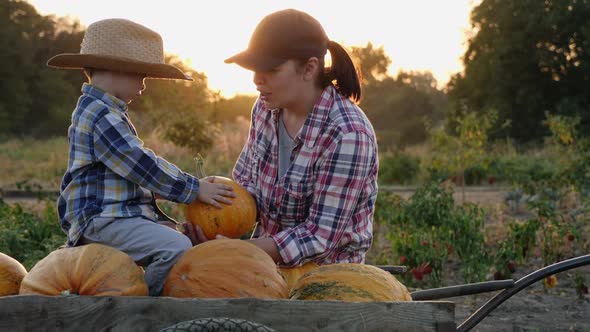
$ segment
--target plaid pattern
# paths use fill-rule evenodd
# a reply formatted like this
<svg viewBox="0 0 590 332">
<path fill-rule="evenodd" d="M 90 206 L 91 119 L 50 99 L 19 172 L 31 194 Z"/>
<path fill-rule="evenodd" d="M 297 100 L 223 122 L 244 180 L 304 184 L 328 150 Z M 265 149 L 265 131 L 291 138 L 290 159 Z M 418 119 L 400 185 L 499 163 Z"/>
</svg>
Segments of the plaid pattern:
<svg viewBox="0 0 590 332">
<path fill-rule="evenodd" d="M 165 198 L 174 202 L 189 203 L 196 198 L 199 187 L 198 179 L 180 170 L 176 166 L 157 156 L 150 150 L 144 147 L 127 115 L 127 106 L 123 101 L 88 84 L 82 86 L 82 94 L 72 115 L 72 123 L 68 129 L 69 151 L 68 168 L 63 178 L 58 199 L 58 215 L 61 226 L 68 235 L 67 246 L 74 246 L 87 227 L 89 221 L 96 217 L 142 217 L 152 220 L 157 220 L 152 203 L 152 192 L 156 192 Z"/>
<path fill-rule="evenodd" d="M 280 110 L 268 110 L 262 101 L 257 101 L 253 108 L 251 126 L 248 139 L 233 170 L 233 178 L 256 198 L 260 224 L 254 236 L 272 237 L 277 245 L 285 265 L 295 266 L 310 260 L 323 264 L 346 262 L 364 262 L 365 253 L 371 247 L 374 207 L 377 191 L 378 156 L 376 139 L 372 126 L 361 109 L 340 95 L 332 86 L 326 88 L 295 139 L 296 145 L 292 153 L 291 164 L 284 176 L 278 179 L 278 117 Z"/>
</svg>

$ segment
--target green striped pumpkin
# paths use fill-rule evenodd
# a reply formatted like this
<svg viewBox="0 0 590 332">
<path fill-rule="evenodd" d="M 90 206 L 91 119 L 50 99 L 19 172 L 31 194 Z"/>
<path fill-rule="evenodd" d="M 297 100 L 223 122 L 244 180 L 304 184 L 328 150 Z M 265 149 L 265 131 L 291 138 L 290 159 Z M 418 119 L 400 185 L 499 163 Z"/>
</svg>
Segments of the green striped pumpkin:
<svg viewBox="0 0 590 332">
<path fill-rule="evenodd" d="M 307 273 L 299 279 L 290 292 L 290 298 L 293 300 L 319 300 L 353 302 L 369 302 L 376 301 L 380 302 L 399 301 L 411 301 L 411 296 L 407 288 L 388 272 L 371 265 L 348 263 L 342 263 L 338 264 L 325 265 L 315 269 Z"/>
</svg>

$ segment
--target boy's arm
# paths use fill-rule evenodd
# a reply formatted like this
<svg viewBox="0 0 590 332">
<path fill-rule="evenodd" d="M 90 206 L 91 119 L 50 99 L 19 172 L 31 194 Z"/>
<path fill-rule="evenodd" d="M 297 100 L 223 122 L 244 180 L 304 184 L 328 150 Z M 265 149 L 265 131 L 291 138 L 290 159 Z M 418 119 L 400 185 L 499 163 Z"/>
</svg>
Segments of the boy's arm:
<svg viewBox="0 0 590 332">
<path fill-rule="evenodd" d="M 182 171 L 176 166 L 159 157 L 152 151 L 144 147 L 142 142 L 131 130 L 128 124 L 117 114 L 110 112 L 98 120 L 93 130 L 94 148 L 94 154 L 96 158 L 114 172 L 128 180 L 137 184 L 159 195 L 168 200 L 181 203 L 190 203 L 196 199 L 199 188 L 199 180 L 192 176 Z"/>
</svg>

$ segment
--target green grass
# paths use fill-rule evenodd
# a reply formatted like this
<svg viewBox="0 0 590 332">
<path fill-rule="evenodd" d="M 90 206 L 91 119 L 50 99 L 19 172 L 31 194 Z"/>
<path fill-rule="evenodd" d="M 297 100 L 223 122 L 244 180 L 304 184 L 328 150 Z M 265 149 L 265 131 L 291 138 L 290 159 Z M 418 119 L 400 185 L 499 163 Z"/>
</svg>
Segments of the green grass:
<svg viewBox="0 0 590 332">
<path fill-rule="evenodd" d="M 28 271 L 41 259 L 47 256 L 49 253 L 65 243 L 66 239 L 66 235 L 61 229 L 57 220 L 57 216 L 53 201 L 38 201 L 32 204 L 10 204 L 6 203 L 0 199 L 0 252 L 12 257 L 23 264 Z"/>
</svg>

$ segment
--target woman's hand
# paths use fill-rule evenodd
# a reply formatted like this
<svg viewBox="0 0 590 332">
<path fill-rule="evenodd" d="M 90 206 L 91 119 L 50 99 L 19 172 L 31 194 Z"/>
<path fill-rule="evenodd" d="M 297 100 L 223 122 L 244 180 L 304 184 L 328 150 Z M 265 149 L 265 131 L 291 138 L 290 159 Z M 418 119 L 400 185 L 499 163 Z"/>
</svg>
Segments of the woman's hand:
<svg viewBox="0 0 590 332">
<path fill-rule="evenodd" d="M 209 240 L 204 234 L 202 230 L 199 226 L 195 226 L 191 223 L 190 222 L 186 222 L 182 224 L 183 231 L 181 232 L 186 235 L 191 241 L 193 245 L 194 246 L 200 243 L 201 243 L 205 242 Z"/>
<path fill-rule="evenodd" d="M 157 223 L 161 225 L 166 226 L 175 230 L 177 230 L 177 226 L 174 222 L 167 220 L 161 220 L 157 222 Z"/>
</svg>

